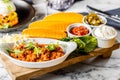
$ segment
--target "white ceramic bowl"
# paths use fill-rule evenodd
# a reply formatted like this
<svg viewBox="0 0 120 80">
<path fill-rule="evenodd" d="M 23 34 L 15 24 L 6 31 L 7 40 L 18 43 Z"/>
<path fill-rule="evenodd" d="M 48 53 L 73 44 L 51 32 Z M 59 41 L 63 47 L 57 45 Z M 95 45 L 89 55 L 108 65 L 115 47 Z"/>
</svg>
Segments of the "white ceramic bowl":
<svg viewBox="0 0 120 80">
<path fill-rule="evenodd" d="M 109 48 L 109 47 L 112 47 L 115 44 L 115 39 L 117 35 L 117 31 L 113 27 L 110 27 L 105 25 L 101 27 L 95 28 L 93 29 L 92 34 L 93 36 L 96 37 L 97 41 L 98 41 L 98 47 L 100 47 L 100 48 Z M 101 28 L 108 27 L 108 28 L 105 28 L 103 32 L 103 29 Z M 110 30 L 107 30 L 107 29 L 110 29 Z M 111 30 L 113 30 L 111 31 Z M 106 31 L 104 32 L 104 31 Z M 105 33 L 103 34 L 103 33 Z M 108 33 L 106 34 L 106 33 Z M 101 35 L 103 35 L 101 36 Z M 105 36 L 103 37 L 103 36 Z M 102 33 L 102 34 L 101 34 Z"/>
<path fill-rule="evenodd" d="M 82 22 L 87 25 L 88 25 L 93 28 L 99 27 L 105 25 L 107 22 L 107 20 L 104 16 L 98 15 L 103 22 L 104 23 L 97 26 L 91 25 L 85 22 L 86 16 L 84 16 Z"/>
<path fill-rule="evenodd" d="M 89 33 L 85 35 L 82 36 L 86 36 L 91 34 L 91 27 L 85 24 L 79 23 L 74 23 L 70 25 L 67 27 L 67 33 L 69 37 L 83 37 L 81 36 L 75 35 L 70 32 L 72 28 L 77 27 L 83 26 L 87 28 L 89 31 Z"/>
<path fill-rule="evenodd" d="M 74 42 L 65 42 L 53 39 L 43 38 L 29 38 L 35 40 L 36 42 L 45 44 L 54 43 L 59 44 L 62 48 L 65 54 L 65 55 L 62 56 L 62 57 L 52 60 L 41 62 L 30 62 L 22 61 L 12 58 L 6 50 L 6 48 L 10 48 L 14 45 L 12 44 L 10 44 L 4 43 L 0 45 L 0 53 L 4 54 L 5 56 L 11 60 L 11 62 L 12 62 L 19 66 L 30 68 L 44 68 L 53 66 L 59 64 L 65 60 L 69 55 L 70 53 L 74 51 L 77 47 L 77 44 Z"/>
</svg>

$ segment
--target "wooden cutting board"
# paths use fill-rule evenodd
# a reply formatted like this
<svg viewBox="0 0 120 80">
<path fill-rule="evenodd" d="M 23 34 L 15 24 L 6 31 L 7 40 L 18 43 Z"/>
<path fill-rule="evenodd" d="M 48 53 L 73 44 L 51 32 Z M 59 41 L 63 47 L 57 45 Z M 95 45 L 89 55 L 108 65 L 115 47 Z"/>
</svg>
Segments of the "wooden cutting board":
<svg viewBox="0 0 120 80">
<path fill-rule="evenodd" d="M 51 72 L 65 67 L 75 64 L 84 60 L 86 60 L 93 57 L 100 56 L 100 54 L 103 58 L 107 58 L 111 56 L 112 51 L 119 48 L 120 44 L 120 43 L 116 43 L 113 47 L 109 48 L 98 48 L 92 52 L 86 55 L 71 56 L 71 55 L 63 62 L 62 63 L 52 67 L 39 69 L 34 69 L 26 68 L 18 66 L 13 63 L 3 55 L 0 55 L 1 59 L 0 58 L 0 63 L 2 63 L 11 76 L 13 80 L 30 80 L 28 79 L 33 78 L 39 76 L 40 76 L 49 72 Z"/>
</svg>

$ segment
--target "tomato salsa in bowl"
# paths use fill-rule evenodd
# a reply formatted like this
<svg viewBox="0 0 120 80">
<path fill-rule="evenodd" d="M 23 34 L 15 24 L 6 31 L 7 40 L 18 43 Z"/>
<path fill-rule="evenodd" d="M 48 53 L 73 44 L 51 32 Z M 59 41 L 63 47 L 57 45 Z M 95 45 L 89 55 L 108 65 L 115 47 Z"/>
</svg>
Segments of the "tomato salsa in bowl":
<svg viewBox="0 0 120 80">
<path fill-rule="evenodd" d="M 91 31 L 91 28 L 87 25 L 80 23 L 76 23 L 69 25 L 67 28 L 67 32 L 69 37 L 80 37 L 90 35 Z"/>
</svg>

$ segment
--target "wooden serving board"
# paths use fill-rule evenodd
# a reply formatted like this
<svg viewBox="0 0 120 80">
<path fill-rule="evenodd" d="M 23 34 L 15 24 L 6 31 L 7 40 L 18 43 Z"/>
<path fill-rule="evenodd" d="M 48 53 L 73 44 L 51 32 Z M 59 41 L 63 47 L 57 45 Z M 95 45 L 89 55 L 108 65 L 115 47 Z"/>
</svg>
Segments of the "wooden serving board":
<svg viewBox="0 0 120 80">
<path fill-rule="evenodd" d="M 72 56 L 70 56 L 63 62 L 62 63 L 52 67 L 39 69 L 34 69 L 26 68 L 18 66 L 11 62 L 9 62 L 11 61 L 4 56 L 5 55 L 0 55 L 1 59 L 0 61 L 4 66 L 11 76 L 13 80 L 30 80 L 28 79 L 33 78 L 39 76 L 40 76 L 49 72 L 50 72 L 66 67 L 82 61 L 85 60 L 86 60 L 93 57 L 100 56 L 100 54 L 103 58 L 107 58 L 111 56 L 112 51 L 119 48 L 120 44 L 120 43 L 116 43 L 113 47 L 109 48 L 98 48 L 92 52 L 86 55 Z"/>
</svg>

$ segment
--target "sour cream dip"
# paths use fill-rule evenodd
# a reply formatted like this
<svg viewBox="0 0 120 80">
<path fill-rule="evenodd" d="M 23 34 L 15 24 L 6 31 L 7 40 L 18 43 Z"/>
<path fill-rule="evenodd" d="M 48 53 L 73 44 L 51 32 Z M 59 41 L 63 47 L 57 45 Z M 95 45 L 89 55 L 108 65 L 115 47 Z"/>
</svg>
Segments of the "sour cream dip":
<svg viewBox="0 0 120 80">
<path fill-rule="evenodd" d="M 115 43 L 115 39 L 117 35 L 117 31 L 112 27 L 110 27 L 105 25 L 97 28 L 95 28 L 93 29 L 92 34 L 95 38 L 96 36 L 96 38 L 98 42 L 98 47 L 103 48 L 107 48 L 112 47 Z"/>
<path fill-rule="evenodd" d="M 116 34 L 116 30 L 112 27 L 110 27 L 105 25 L 103 26 L 95 29 L 97 30 L 94 31 L 94 35 L 97 37 L 104 39 L 109 39 L 114 38 Z"/>
</svg>

